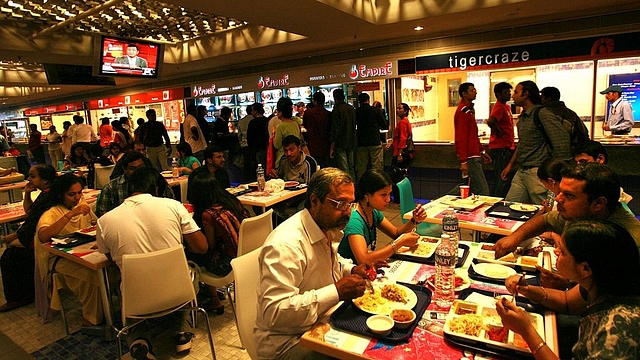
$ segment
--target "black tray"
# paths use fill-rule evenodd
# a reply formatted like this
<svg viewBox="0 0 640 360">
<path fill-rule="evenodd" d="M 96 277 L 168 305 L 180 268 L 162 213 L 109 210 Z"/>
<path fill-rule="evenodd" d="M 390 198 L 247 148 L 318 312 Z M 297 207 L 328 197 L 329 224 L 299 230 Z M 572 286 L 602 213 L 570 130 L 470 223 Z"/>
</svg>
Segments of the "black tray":
<svg viewBox="0 0 640 360">
<path fill-rule="evenodd" d="M 435 251 L 432 256 L 428 257 L 423 257 L 408 255 L 400 253 L 401 254 L 395 254 L 391 256 L 392 258 L 402 260 L 419 263 L 427 264 L 431 265 L 435 265 Z M 465 244 L 459 244 L 459 248 L 463 249 L 463 256 L 459 257 L 457 262 L 456 267 L 462 267 L 464 264 L 469 254 L 470 250 L 469 246 Z"/>
<path fill-rule="evenodd" d="M 510 208 L 513 203 L 508 202 L 504 201 L 499 201 L 486 210 L 485 209 L 485 214 L 490 217 L 499 218 L 503 218 L 518 221 L 526 221 L 532 218 L 537 214 L 539 210 L 537 210 L 530 212 L 517 211 Z M 501 215 L 489 214 L 494 211 L 508 213 L 508 215 Z"/>
<path fill-rule="evenodd" d="M 471 349 L 485 353 L 502 358 L 514 359 L 515 358 L 534 358 L 530 353 L 520 352 L 509 348 L 499 349 L 495 347 L 479 341 L 471 342 L 467 339 L 459 338 L 451 334 L 443 333 L 445 341 L 450 344 L 456 346 Z M 516 305 L 524 308 L 528 312 L 537 313 L 544 316 L 545 309 L 543 306 L 534 304 L 528 299 L 524 297 L 516 296 Z M 460 292 L 458 299 L 465 300 L 471 293 L 476 292 L 488 296 L 493 296 L 493 292 L 484 290 L 468 288 Z"/>
<path fill-rule="evenodd" d="M 63 248 L 70 248 L 78 246 L 96 240 L 96 237 L 91 235 L 86 235 L 75 233 L 69 235 L 53 237 L 56 238 L 62 239 L 66 238 L 69 239 L 66 244 L 61 243 L 53 244 L 54 247 Z"/>
<path fill-rule="evenodd" d="M 430 303 L 432 291 L 425 287 L 406 283 L 398 282 L 399 285 L 405 286 L 415 292 L 418 298 L 416 306 L 412 309 L 416 314 L 416 320 L 408 329 L 398 329 L 394 327 L 389 335 L 383 336 L 370 332 L 366 324 L 366 320 L 372 315 L 357 308 L 352 301 L 345 301 L 330 317 L 331 324 L 337 328 L 370 337 L 374 337 L 389 342 L 400 342 L 408 340 L 412 335 L 416 326 Z"/>
<path fill-rule="evenodd" d="M 476 272 L 473 268 L 474 267 L 469 265 L 468 274 L 471 279 L 478 280 L 484 282 L 492 283 L 500 285 L 504 285 L 504 279 L 496 279 L 484 276 Z M 516 272 L 520 274 L 525 273 L 536 275 L 535 278 L 526 279 L 528 284 L 537 286 L 540 285 L 538 274 L 539 275 L 539 271 L 532 272 L 524 269 L 521 266 L 517 265 L 513 267 Z M 476 266 L 479 262 L 477 258 L 476 258 L 471 262 Z"/>
</svg>

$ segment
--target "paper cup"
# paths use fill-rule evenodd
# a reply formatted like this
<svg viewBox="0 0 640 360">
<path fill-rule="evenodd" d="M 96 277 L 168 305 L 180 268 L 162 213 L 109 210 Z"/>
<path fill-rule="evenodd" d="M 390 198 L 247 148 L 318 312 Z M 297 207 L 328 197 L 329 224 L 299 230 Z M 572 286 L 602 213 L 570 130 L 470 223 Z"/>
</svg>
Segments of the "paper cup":
<svg viewBox="0 0 640 360">
<path fill-rule="evenodd" d="M 465 199 L 465 198 L 469 197 L 469 186 L 465 185 L 461 185 L 460 188 L 460 195 L 461 199 Z"/>
</svg>

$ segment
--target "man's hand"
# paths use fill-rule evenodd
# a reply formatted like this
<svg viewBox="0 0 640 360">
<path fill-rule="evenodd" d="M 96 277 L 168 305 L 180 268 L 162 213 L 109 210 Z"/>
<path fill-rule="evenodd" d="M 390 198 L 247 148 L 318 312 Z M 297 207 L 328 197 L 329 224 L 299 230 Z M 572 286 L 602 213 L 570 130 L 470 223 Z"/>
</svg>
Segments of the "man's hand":
<svg viewBox="0 0 640 360">
<path fill-rule="evenodd" d="M 275 179 L 279 177 L 278 171 L 275 169 L 271 169 L 268 175 L 271 178 Z"/>
<path fill-rule="evenodd" d="M 483 163 L 488 164 L 492 162 L 492 158 L 490 156 L 486 151 L 482 156 L 483 160 Z"/>
<path fill-rule="evenodd" d="M 503 170 L 501 173 L 501 179 L 503 180 L 507 180 L 512 169 L 512 165 L 510 164 L 508 164 Z"/>
<path fill-rule="evenodd" d="M 335 283 L 336 288 L 338 292 L 340 301 L 353 299 L 359 297 L 363 295 L 366 287 L 366 282 L 362 276 L 356 274 L 352 274 L 342 278 Z"/>
<path fill-rule="evenodd" d="M 517 238 L 513 237 L 512 235 L 508 235 L 497 241 L 495 245 L 495 259 L 499 259 L 508 253 L 512 252 L 517 249 L 518 242 Z"/>
<path fill-rule="evenodd" d="M 460 168 L 461 172 L 464 173 L 468 172 L 468 165 L 465 161 L 465 163 L 461 163 Z"/>
<path fill-rule="evenodd" d="M 373 270 L 377 272 L 381 272 L 384 274 L 383 270 L 377 270 L 384 267 L 389 268 L 388 263 L 384 260 L 378 260 L 374 263 L 366 262 L 366 263 L 358 265 L 352 268 L 351 273 L 357 275 L 361 276 L 363 279 L 368 277 L 368 271 Z"/>
<path fill-rule="evenodd" d="M 536 265 L 536 269 L 540 271 L 541 276 L 540 277 L 540 284 L 542 287 L 555 289 L 562 290 L 566 290 L 571 284 L 570 280 L 566 278 L 561 275 Z"/>
<path fill-rule="evenodd" d="M 335 157 L 335 153 L 334 149 L 331 149 L 330 152 L 330 158 L 334 159 L 333 158 Z"/>
</svg>

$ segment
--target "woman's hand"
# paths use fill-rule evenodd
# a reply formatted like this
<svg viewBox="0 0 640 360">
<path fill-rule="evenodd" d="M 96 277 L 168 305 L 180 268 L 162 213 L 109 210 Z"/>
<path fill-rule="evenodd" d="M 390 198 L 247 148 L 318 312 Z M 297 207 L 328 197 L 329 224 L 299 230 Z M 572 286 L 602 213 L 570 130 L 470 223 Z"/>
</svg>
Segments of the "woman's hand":
<svg viewBox="0 0 640 360">
<path fill-rule="evenodd" d="M 421 206 L 423 205 L 417 205 L 415 209 L 413 211 L 413 217 L 414 221 L 418 223 L 422 222 L 426 219 L 427 215 L 427 214 L 426 210 Z"/>
<path fill-rule="evenodd" d="M 79 215 L 83 216 L 89 214 L 91 211 L 90 207 L 86 204 L 80 204 L 66 214 L 64 215 L 71 218 L 72 218 Z"/>
<path fill-rule="evenodd" d="M 420 237 L 421 236 L 413 232 L 409 232 L 401 235 L 397 238 L 396 242 L 399 247 L 404 246 L 406 246 L 413 249 L 417 247 L 417 242 Z"/>
<path fill-rule="evenodd" d="M 504 297 L 496 303 L 496 309 L 499 316 L 501 317 L 503 325 L 515 332 L 519 334 L 523 334 L 536 330 L 533 327 L 525 310 L 516 306 L 517 305 Z"/>
<path fill-rule="evenodd" d="M 32 183 L 28 182 L 24 189 L 25 189 L 25 194 L 29 194 L 35 190 L 36 190 L 36 188 Z"/>
<path fill-rule="evenodd" d="M 556 289 L 561 290 L 565 290 L 572 285 L 571 284 L 570 280 L 566 278 L 559 274 L 558 274 L 539 266 L 536 266 L 536 269 L 540 271 L 541 276 L 540 277 L 540 285 L 546 288 Z"/>
<path fill-rule="evenodd" d="M 526 281 L 523 276 L 519 274 L 515 274 L 508 277 L 505 281 L 505 285 L 510 294 L 515 294 L 517 293 L 527 297 L 531 289 Z"/>
</svg>

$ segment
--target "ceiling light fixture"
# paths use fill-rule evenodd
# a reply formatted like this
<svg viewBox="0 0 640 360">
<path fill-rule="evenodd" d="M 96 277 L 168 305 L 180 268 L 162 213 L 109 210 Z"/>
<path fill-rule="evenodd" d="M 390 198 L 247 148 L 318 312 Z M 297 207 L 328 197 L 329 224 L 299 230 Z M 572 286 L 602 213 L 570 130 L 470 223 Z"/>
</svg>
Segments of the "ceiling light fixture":
<svg viewBox="0 0 640 360">
<path fill-rule="evenodd" d="M 418 26 L 414 27 L 415 32 L 416 31 L 419 31 L 424 30 L 424 27 L 422 26 Z"/>
</svg>

